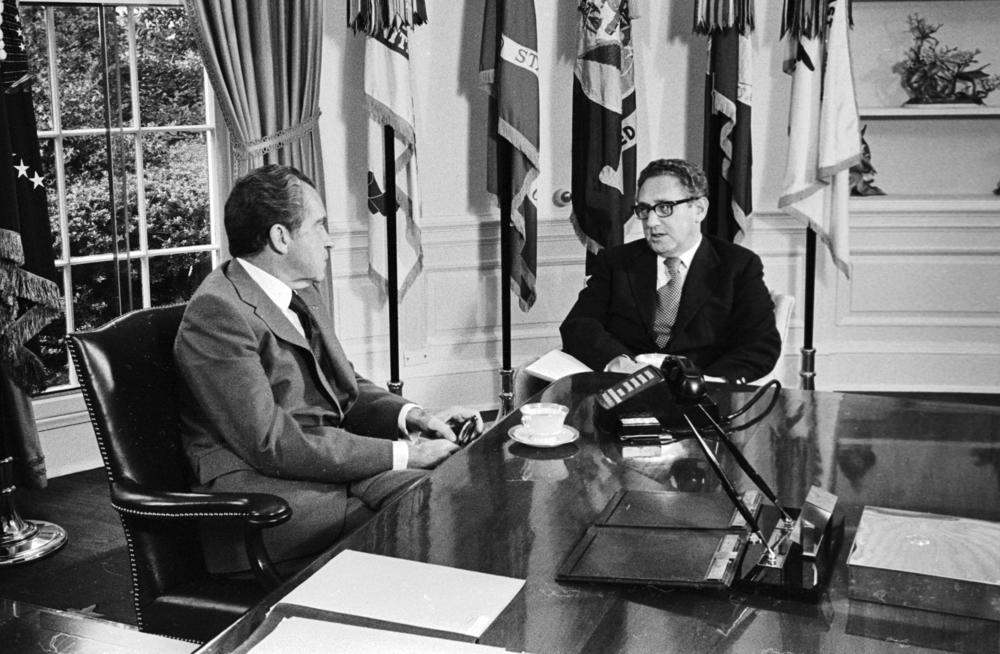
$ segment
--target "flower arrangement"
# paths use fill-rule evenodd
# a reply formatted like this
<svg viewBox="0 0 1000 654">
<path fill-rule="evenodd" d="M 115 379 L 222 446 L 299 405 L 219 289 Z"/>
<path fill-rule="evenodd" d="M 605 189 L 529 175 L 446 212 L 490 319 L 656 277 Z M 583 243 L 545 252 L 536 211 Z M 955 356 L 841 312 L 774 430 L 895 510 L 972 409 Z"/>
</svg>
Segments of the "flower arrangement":
<svg viewBox="0 0 1000 654">
<path fill-rule="evenodd" d="M 1000 76 L 983 72 L 988 64 L 968 71 L 971 65 L 978 63 L 975 57 L 981 53 L 979 49 L 972 51 L 942 46 L 934 35 L 943 25 L 931 25 L 917 14 L 908 15 L 909 29 L 915 41 L 907 52 L 905 59 L 894 66 L 893 71 L 900 74 L 903 86 L 910 98 L 906 104 L 957 103 L 970 103 L 981 104 L 990 92 L 1000 87 Z"/>
</svg>

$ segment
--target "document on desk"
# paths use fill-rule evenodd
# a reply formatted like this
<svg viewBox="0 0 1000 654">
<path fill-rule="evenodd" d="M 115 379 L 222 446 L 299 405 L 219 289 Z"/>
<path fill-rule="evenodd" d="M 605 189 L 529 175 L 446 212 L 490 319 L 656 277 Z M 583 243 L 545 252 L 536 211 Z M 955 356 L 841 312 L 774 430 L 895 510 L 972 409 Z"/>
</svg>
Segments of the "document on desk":
<svg viewBox="0 0 1000 654">
<path fill-rule="evenodd" d="M 241 648 L 237 651 L 249 654 L 285 654 L 289 652 L 303 653 L 348 652 L 355 654 L 383 654 L 387 652 L 406 652 L 410 654 L 498 654 L 508 652 L 502 648 L 363 627 L 298 617 L 281 617 L 258 637 L 246 644 L 248 648 Z"/>
<path fill-rule="evenodd" d="M 569 375 L 584 372 L 592 372 L 592 369 L 571 355 L 557 348 L 549 351 L 524 368 L 525 372 L 546 381 L 554 381 Z"/>
<path fill-rule="evenodd" d="M 524 580 L 350 550 L 345 550 L 336 556 L 282 599 L 279 603 L 308 607 L 343 616 L 354 616 L 372 621 L 376 626 L 405 625 L 416 629 L 401 629 L 431 635 L 453 634 L 476 641 L 523 587 Z"/>
</svg>

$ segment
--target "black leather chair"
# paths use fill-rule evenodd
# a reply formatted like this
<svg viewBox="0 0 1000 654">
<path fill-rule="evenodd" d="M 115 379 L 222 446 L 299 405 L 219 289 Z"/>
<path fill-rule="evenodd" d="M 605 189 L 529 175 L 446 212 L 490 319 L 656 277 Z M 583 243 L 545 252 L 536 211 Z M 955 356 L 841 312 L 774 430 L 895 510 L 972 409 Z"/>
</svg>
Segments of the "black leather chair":
<svg viewBox="0 0 1000 654">
<path fill-rule="evenodd" d="M 177 305 L 133 311 L 95 330 L 69 334 L 69 345 L 109 480 L 111 502 L 121 518 L 130 556 L 134 605 L 140 630 L 198 642 L 209 640 L 258 602 L 280 580 L 263 547 L 261 529 L 286 522 L 292 512 L 285 500 L 269 494 L 223 494 L 191 492 L 189 467 L 179 439 L 178 382 L 171 349 L 185 306 Z M 198 520 L 226 520 L 244 524 L 248 557 L 254 570 L 253 578 L 237 579 L 212 576 L 205 569 Z"/>
</svg>

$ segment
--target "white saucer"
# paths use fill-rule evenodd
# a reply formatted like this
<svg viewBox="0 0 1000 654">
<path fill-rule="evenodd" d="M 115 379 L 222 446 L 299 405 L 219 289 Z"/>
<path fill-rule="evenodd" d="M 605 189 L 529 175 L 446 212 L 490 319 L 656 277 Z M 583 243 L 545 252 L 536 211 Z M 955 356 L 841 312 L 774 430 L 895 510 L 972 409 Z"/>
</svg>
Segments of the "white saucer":
<svg viewBox="0 0 1000 654">
<path fill-rule="evenodd" d="M 556 437 L 547 437 L 540 439 L 532 435 L 530 431 L 522 425 L 517 425 L 508 429 L 508 434 L 514 441 L 532 447 L 549 448 L 557 447 L 575 441 L 579 436 L 578 430 L 568 425 L 564 425 L 562 430 Z"/>
</svg>

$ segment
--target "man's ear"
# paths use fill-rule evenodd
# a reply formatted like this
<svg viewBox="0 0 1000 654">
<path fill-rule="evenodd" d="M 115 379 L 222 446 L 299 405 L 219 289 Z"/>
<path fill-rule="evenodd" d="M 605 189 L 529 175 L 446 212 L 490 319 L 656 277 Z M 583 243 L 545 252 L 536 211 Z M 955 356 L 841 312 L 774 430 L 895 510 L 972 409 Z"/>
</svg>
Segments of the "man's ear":
<svg viewBox="0 0 1000 654">
<path fill-rule="evenodd" d="M 692 202 L 696 210 L 695 213 L 695 223 L 701 223 L 707 215 L 709 202 L 707 197 L 702 196 Z"/>
<path fill-rule="evenodd" d="M 291 240 L 291 233 L 282 223 L 275 223 L 268 229 L 268 239 L 270 247 L 277 252 L 281 254 L 285 254 L 290 246 Z"/>
</svg>

